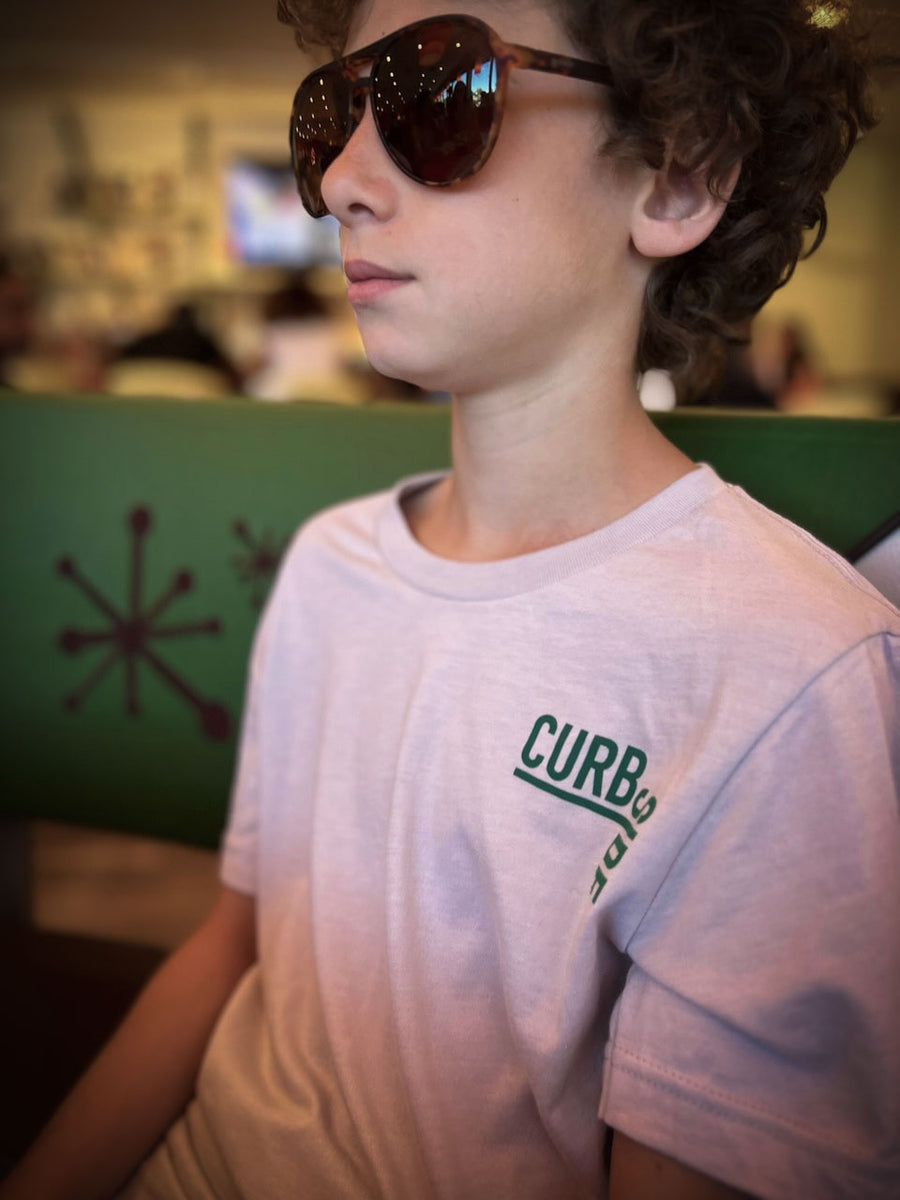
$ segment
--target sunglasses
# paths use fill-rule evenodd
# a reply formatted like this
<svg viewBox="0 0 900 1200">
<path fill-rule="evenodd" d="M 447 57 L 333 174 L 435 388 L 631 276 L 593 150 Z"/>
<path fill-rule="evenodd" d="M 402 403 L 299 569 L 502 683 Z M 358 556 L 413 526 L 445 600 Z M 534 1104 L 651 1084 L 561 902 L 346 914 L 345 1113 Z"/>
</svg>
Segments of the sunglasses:
<svg viewBox="0 0 900 1200">
<path fill-rule="evenodd" d="M 536 70 L 609 85 L 613 81 L 607 66 L 505 42 L 487 24 L 469 15 L 449 15 L 416 21 L 359 50 L 312 72 L 301 84 L 294 97 L 290 126 L 292 164 L 299 193 L 306 209 L 314 218 L 327 215 L 320 188 L 324 173 L 344 149 L 364 115 L 367 93 L 380 140 L 393 163 L 412 180 L 431 186 L 448 186 L 473 175 L 485 165 L 497 139 L 504 109 L 509 71 L 514 68 Z M 360 70 L 371 65 L 369 77 L 359 78 Z"/>
</svg>

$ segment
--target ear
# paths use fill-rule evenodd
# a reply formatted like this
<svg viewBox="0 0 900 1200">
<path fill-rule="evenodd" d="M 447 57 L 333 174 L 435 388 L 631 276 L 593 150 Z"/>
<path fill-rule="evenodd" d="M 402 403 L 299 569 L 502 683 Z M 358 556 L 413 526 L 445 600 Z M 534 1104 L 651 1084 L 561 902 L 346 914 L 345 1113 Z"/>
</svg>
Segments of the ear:
<svg viewBox="0 0 900 1200">
<path fill-rule="evenodd" d="M 670 258 L 687 252 L 705 240 L 717 225 L 737 182 L 741 165 L 739 161 L 718 184 L 715 191 L 711 190 L 708 172 L 703 168 L 689 171 L 675 163 L 671 163 L 651 175 L 636 204 L 632 224 L 632 242 L 639 254 L 652 259 Z"/>
</svg>

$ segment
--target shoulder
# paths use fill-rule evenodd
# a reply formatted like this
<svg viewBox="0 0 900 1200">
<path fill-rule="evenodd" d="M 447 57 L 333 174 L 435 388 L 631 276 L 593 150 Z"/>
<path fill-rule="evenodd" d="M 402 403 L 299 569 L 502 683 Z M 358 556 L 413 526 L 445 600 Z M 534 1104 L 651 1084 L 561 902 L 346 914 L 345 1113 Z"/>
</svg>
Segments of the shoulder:
<svg viewBox="0 0 900 1200">
<path fill-rule="evenodd" d="M 309 518 L 298 530 L 293 545 L 300 549 L 333 545 L 337 550 L 347 539 L 364 540 L 373 540 L 377 523 L 381 513 L 391 504 L 395 489 L 391 488 L 338 502 L 319 511 Z"/>
<path fill-rule="evenodd" d="M 401 522 L 400 497 L 404 491 L 432 478 L 434 473 L 403 478 L 389 488 L 341 501 L 320 510 L 308 518 L 296 532 L 283 556 L 267 607 L 270 625 L 293 624 L 298 613 L 337 613 L 353 603 L 371 604 L 375 599 L 393 595 L 394 576 L 383 551 L 384 531 L 389 524 Z"/>
<path fill-rule="evenodd" d="M 597 628 L 596 638 L 605 653 L 612 638 L 620 661 L 628 654 L 629 678 L 645 693 L 666 698 L 672 734 L 695 737 L 698 728 L 725 740 L 737 756 L 818 679 L 838 678 L 838 665 L 848 656 L 872 670 L 872 686 L 885 692 L 884 673 L 900 639 L 900 612 L 835 552 L 707 469 L 693 483 L 695 503 L 603 565 L 578 597 L 574 580 L 568 602 L 583 602 Z"/>
<path fill-rule="evenodd" d="M 283 554 L 263 612 L 254 634 L 250 676 L 257 682 L 273 668 L 280 674 L 279 664 L 307 643 L 314 642 L 326 625 L 347 608 L 348 597 L 356 593 L 364 605 L 372 590 L 361 582 L 381 575 L 377 530 L 381 516 L 392 505 L 394 488 L 342 501 L 319 510 L 303 522 L 295 532 Z"/>
<path fill-rule="evenodd" d="M 757 644 L 785 652 L 788 663 L 806 648 L 825 661 L 849 647 L 883 633 L 900 635 L 900 612 L 842 557 L 797 525 L 762 505 L 737 486 L 723 483 L 692 515 L 691 547 L 683 590 L 694 610 L 711 631 L 740 640 L 749 633 Z"/>
<path fill-rule="evenodd" d="M 307 519 L 296 531 L 283 557 L 272 599 L 297 586 L 308 586 L 318 572 L 339 569 L 348 564 L 375 561 L 378 556 L 378 527 L 384 513 L 392 505 L 395 488 L 345 500 L 320 510 Z"/>
</svg>

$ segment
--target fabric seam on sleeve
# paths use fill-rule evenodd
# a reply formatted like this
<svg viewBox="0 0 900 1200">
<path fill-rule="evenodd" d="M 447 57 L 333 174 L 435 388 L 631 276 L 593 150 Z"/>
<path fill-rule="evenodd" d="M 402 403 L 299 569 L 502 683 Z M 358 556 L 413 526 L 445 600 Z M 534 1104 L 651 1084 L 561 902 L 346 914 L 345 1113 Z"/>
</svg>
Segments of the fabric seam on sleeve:
<svg viewBox="0 0 900 1200">
<path fill-rule="evenodd" d="M 900 635 L 888 629 L 882 629 L 867 635 L 843 650 L 808 679 L 757 734 L 739 756 L 715 793 L 685 835 L 679 848 L 636 924 L 623 949 L 627 954 L 631 944 L 638 935 L 670 877 L 677 867 L 686 848 L 694 839 L 698 830 L 709 817 L 736 774 L 750 757 L 769 736 L 782 719 L 788 714 L 805 694 L 817 684 L 827 673 L 836 668 L 858 650 L 873 640 L 890 639 L 900 642 Z"/>
<path fill-rule="evenodd" d="M 726 1092 L 711 1089 L 699 1093 L 694 1079 L 654 1061 L 644 1058 L 618 1043 L 612 1047 L 611 1059 L 626 1058 L 634 1064 L 612 1062 L 611 1077 L 618 1071 L 642 1080 L 720 1118 L 763 1127 L 773 1135 L 784 1141 L 799 1136 L 818 1152 L 835 1157 L 839 1155 L 859 1166 L 866 1167 L 866 1153 L 860 1148 L 831 1136 L 826 1141 L 808 1127 L 796 1122 L 789 1121 L 767 1109 L 748 1105 Z"/>
</svg>

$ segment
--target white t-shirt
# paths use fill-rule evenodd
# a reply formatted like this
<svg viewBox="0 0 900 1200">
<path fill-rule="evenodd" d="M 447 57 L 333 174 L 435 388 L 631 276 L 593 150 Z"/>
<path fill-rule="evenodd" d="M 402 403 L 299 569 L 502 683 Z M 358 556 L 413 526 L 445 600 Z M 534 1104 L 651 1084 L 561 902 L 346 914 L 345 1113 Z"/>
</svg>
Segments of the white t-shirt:
<svg viewBox="0 0 900 1200">
<path fill-rule="evenodd" d="M 128 1195 L 256 1200 L 350 1197 L 552 1200 L 606 1194 L 602 1152 L 608 1125 L 727 1182 L 772 1200 L 888 1200 L 900 1187 L 900 828 L 898 824 L 900 621 L 897 611 L 836 555 L 701 466 L 610 527 L 550 549 L 489 564 L 437 559 L 414 540 L 400 509 L 401 488 L 336 507 L 308 522 L 289 551 L 255 645 L 239 768 L 223 855 L 223 881 L 258 898 L 259 963 L 244 976 L 214 1032 L 189 1109 Z"/>
</svg>

